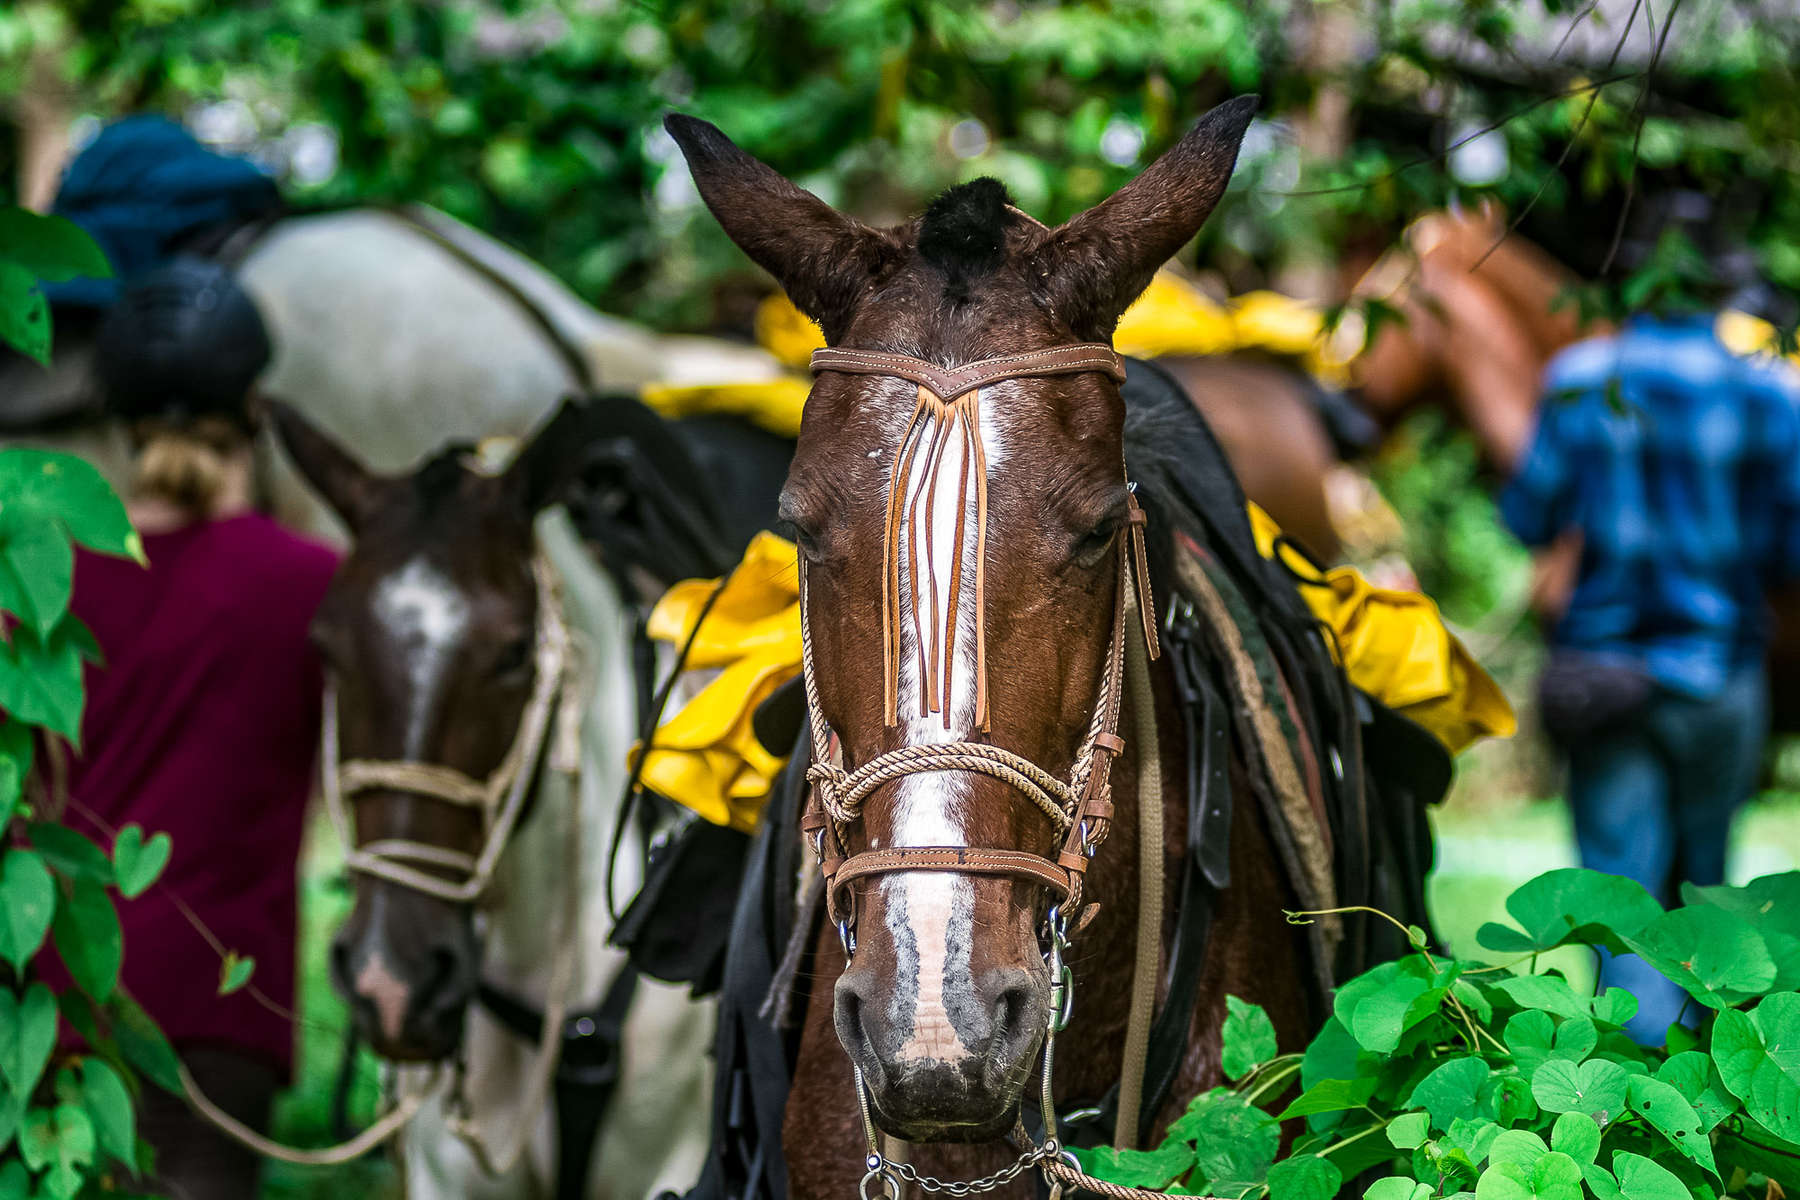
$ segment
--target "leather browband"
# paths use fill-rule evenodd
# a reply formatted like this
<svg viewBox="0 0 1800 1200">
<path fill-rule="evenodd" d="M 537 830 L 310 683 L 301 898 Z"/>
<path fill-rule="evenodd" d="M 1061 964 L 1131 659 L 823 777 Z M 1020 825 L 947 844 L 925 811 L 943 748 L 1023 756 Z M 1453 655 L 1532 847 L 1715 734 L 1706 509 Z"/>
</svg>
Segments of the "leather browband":
<svg viewBox="0 0 1800 1200">
<path fill-rule="evenodd" d="M 826 348 L 813 351 L 810 368 L 814 374 L 831 371 L 855 374 L 898 376 L 925 387 L 947 402 L 973 389 L 1009 379 L 1099 371 L 1122 383 L 1126 377 L 1124 361 L 1109 345 L 1098 343 L 1076 343 L 983 360 L 955 368 L 941 368 L 913 356 L 868 350 Z"/>
</svg>

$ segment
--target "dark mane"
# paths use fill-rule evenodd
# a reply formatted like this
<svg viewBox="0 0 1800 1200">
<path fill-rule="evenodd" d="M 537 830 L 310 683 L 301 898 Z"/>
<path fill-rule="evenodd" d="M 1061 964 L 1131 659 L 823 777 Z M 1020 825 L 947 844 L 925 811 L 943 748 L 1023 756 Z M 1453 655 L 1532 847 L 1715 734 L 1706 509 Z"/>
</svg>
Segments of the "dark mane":
<svg viewBox="0 0 1800 1200">
<path fill-rule="evenodd" d="M 964 298 L 972 281 L 995 271 L 1005 260 L 1005 233 L 1010 220 L 1008 193 L 1003 184 L 993 178 L 982 178 L 948 189 L 931 203 L 922 219 L 918 239 L 919 256 L 946 275 L 946 296 L 953 300 Z"/>
</svg>

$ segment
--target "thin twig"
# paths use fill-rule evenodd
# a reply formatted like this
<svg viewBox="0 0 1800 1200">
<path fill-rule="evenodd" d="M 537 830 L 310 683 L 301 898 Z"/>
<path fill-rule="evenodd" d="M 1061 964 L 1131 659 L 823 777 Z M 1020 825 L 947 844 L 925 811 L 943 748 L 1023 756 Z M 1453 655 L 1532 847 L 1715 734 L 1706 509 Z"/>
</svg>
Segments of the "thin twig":
<svg viewBox="0 0 1800 1200">
<path fill-rule="evenodd" d="M 1507 224 L 1505 229 L 1469 268 L 1470 274 L 1480 268 L 1507 238 L 1515 234 L 1546 190 L 1551 180 L 1558 175 L 1586 127 L 1600 95 L 1600 89 L 1596 88 L 1590 93 L 1588 103 L 1554 164 L 1531 197 Z M 1608 59 L 1606 69 L 1609 74 L 1613 71 L 1646 0 L 1634 0 L 1634 5 Z M 1643 88 L 1639 97 L 1640 104 L 1649 87 L 1650 73 L 1654 66 L 1654 58 L 1650 68 L 1643 73 Z M 1652 18 L 1652 37 L 1655 32 Z M 1634 165 L 1636 151 L 1634 142 Z"/>
<path fill-rule="evenodd" d="M 1573 34 L 1584 20 L 1598 8 L 1600 0 L 1590 0 L 1589 4 L 1571 20 L 1570 24 L 1552 53 L 1551 59 L 1555 60 L 1559 58 Z"/>
<path fill-rule="evenodd" d="M 1282 910 L 1289 924 L 1302 925 L 1311 924 L 1313 918 L 1362 912 L 1377 916 L 1389 922 L 1404 934 L 1408 942 L 1425 960 L 1435 973 L 1437 969 L 1436 961 L 1424 945 L 1414 942 L 1413 930 L 1393 916 L 1373 906 L 1356 905 L 1323 910 L 1303 911 Z"/>
<path fill-rule="evenodd" d="M 1285 198 L 1308 198 L 1364 190 L 1392 180 L 1416 168 L 1442 161 L 1459 148 L 1545 105 L 1602 89 L 1612 84 L 1636 78 L 1636 73 L 1626 73 L 1580 84 L 1562 92 L 1537 98 L 1489 124 L 1473 131 L 1447 146 L 1443 151 L 1425 155 L 1373 178 L 1355 183 L 1321 188 L 1263 192 L 1259 189 L 1252 189 L 1258 193 Z"/>
<path fill-rule="evenodd" d="M 1628 217 L 1635 198 L 1635 186 L 1638 167 L 1638 150 L 1646 118 L 1645 107 L 1654 73 L 1659 64 L 1682 0 L 1673 0 L 1666 15 L 1660 37 L 1655 37 L 1653 13 L 1651 19 L 1652 34 L 1654 41 L 1651 57 L 1643 77 L 1643 81 L 1634 110 L 1636 125 L 1634 132 L 1630 167 L 1628 172 L 1625 198 L 1620 210 L 1609 249 L 1600 270 L 1602 277 L 1610 273 L 1621 244 Z"/>
<path fill-rule="evenodd" d="M 153 887 L 170 901 L 179 913 L 220 959 L 222 965 L 233 954 L 195 911 L 166 883 L 159 880 Z M 305 1017 L 274 1000 L 253 983 L 246 983 L 241 990 L 268 1011 L 292 1024 L 318 1032 L 336 1034 L 340 1032 L 337 1028 Z M 116 841 L 119 831 L 92 809 L 71 794 L 67 798 L 67 804 L 90 822 L 106 836 Z"/>
</svg>

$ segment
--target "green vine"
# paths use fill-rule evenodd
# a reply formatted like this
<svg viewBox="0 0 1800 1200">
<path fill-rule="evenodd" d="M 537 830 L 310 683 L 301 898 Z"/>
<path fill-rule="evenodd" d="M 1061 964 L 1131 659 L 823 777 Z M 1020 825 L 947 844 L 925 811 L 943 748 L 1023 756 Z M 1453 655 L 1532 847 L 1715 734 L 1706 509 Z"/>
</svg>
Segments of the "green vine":
<svg viewBox="0 0 1800 1200">
<path fill-rule="evenodd" d="M 0 450 L 0 809 L 0 1200 L 58 1200 L 133 1192 L 131 1181 L 153 1173 L 152 1150 L 136 1135 L 136 1099 L 147 1085 L 181 1093 L 178 1058 L 158 1027 L 118 984 L 124 949 L 115 900 L 139 897 L 157 882 L 171 855 L 170 837 L 129 825 L 112 832 L 110 850 L 61 822 L 54 780 L 61 755 L 80 747 L 85 665 L 100 662 L 99 648 L 89 630 L 70 611 L 75 545 L 145 563 L 143 546 L 118 497 L 94 467 L 71 455 L 10 446 Z M 0 338 L 40 361 L 48 361 L 51 330 L 40 281 L 111 273 L 95 244 L 70 222 L 0 207 Z M 40 977 L 34 963 L 52 945 L 73 983 L 59 993 Z M 235 959 L 222 973 L 220 991 L 233 991 L 249 982 L 249 960 Z M 59 1026 L 64 1022 L 87 1043 L 81 1054 L 58 1051 Z"/>
<path fill-rule="evenodd" d="M 1777 1197 L 1800 1183 L 1800 872 L 1764 877 L 1744 887 L 1685 888 L 1683 906 L 1667 911 L 1633 881 L 1577 868 L 1549 872 L 1517 889 L 1506 902 L 1514 925 L 1488 924 L 1477 935 L 1482 948 L 1516 958 L 1501 967 L 1432 955 L 1417 937 L 1414 952 L 1351 979 L 1335 992 L 1332 1015 L 1301 1055 L 1278 1055 L 1274 1026 L 1262 1009 L 1230 996 L 1223 1031 L 1222 1068 L 1235 1084 L 1198 1095 L 1154 1150 L 1078 1150 L 1087 1172 L 1119 1184 L 1238 1200 L 1331 1200 L 1357 1179 L 1367 1200 L 1702 1200 Z M 1560 974 L 1517 970 L 1565 944 L 1638 956 L 1685 990 L 1702 1018 L 1694 1028 L 1672 1025 L 1662 1047 L 1640 1047 L 1622 1029 L 1638 1012 L 1636 998 L 1615 987 L 1593 997 L 1577 993 Z M 1293 1139 L 1280 1153 L 1283 1127 Z"/>
</svg>

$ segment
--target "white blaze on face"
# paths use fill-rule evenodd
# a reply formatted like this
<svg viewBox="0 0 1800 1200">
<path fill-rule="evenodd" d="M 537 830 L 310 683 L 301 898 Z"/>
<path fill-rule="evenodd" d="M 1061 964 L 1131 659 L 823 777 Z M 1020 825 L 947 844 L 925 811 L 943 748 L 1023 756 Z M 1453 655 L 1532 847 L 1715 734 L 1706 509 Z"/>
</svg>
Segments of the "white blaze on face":
<svg viewBox="0 0 1800 1200">
<path fill-rule="evenodd" d="M 445 674 L 467 632 L 471 613 L 469 600 L 459 587 L 423 556 L 414 558 L 379 584 L 373 598 L 373 613 L 404 654 L 412 692 L 403 750 L 407 758 L 421 758 Z"/>
<path fill-rule="evenodd" d="M 907 745 L 966 741 L 972 730 L 976 687 L 975 652 L 976 483 L 972 466 L 963 507 L 957 507 L 960 473 L 955 442 L 963 435 L 959 426 L 937 477 L 935 496 L 923 497 L 933 484 L 921 450 L 913 463 L 897 550 L 901 554 L 900 661 L 897 713 Z M 907 872 L 884 876 L 881 885 L 895 946 L 912 946 L 917 954 L 916 1005 L 912 1013 L 894 1013 L 898 1027 L 912 1026 L 913 1035 L 899 1050 L 899 1059 L 930 1058 L 953 1061 L 972 1053 L 951 1023 L 950 1011 L 971 1006 L 969 957 L 973 892 L 971 880 L 951 873 Z M 928 660 L 933 628 L 941 639 L 950 600 L 951 564 L 959 523 L 963 526 L 964 546 L 955 647 L 944 647 L 941 660 L 952 671 L 948 729 L 941 711 L 920 717 L 922 689 L 911 597 L 915 589 L 906 572 L 905 545 L 915 499 L 920 518 L 932 513 L 931 543 L 935 548 L 935 580 L 926 572 L 924 529 L 919 530 L 920 616 Z M 968 844 L 963 809 L 970 792 L 970 777 L 962 773 L 928 773 L 909 776 L 895 783 L 895 846 L 960 846 Z M 1004 441 L 997 427 L 1004 385 L 982 390 L 980 426 L 990 492 L 996 486 L 1005 457 Z M 895 989 L 896 1002 L 908 996 L 908 988 Z"/>
</svg>

